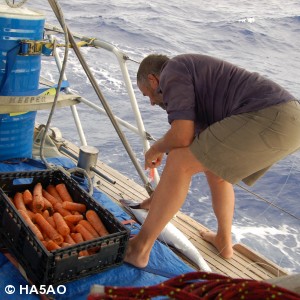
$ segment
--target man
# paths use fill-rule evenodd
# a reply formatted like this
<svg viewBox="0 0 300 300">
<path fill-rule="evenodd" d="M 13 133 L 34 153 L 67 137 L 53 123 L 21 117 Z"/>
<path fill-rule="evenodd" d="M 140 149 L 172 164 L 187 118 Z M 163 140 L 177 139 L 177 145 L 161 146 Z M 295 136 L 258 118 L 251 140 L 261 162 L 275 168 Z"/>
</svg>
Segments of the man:
<svg viewBox="0 0 300 300">
<path fill-rule="evenodd" d="M 300 148 L 300 104 L 292 95 L 277 84 L 255 73 L 250 72 L 224 61 L 209 56 L 193 54 L 184 54 L 171 59 L 163 55 L 150 55 L 142 61 L 137 74 L 137 84 L 143 95 L 149 97 L 151 105 L 159 105 L 166 110 L 171 127 L 163 137 L 154 143 L 145 155 L 145 169 L 159 167 L 166 152 L 168 156 L 160 181 L 152 197 L 142 202 L 141 207 L 149 209 L 148 215 L 138 235 L 130 240 L 125 258 L 125 261 L 139 267 L 145 267 L 148 263 L 151 248 L 161 231 L 181 207 L 187 195 L 192 176 L 200 171 L 205 173 L 211 192 L 212 204 L 218 223 L 217 232 L 200 232 L 201 237 L 214 245 L 221 256 L 228 259 L 233 255 L 231 231 L 234 207 L 234 192 L 232 184 L 242 181 L 251 186 L 271 165 Z"/>
</svg>

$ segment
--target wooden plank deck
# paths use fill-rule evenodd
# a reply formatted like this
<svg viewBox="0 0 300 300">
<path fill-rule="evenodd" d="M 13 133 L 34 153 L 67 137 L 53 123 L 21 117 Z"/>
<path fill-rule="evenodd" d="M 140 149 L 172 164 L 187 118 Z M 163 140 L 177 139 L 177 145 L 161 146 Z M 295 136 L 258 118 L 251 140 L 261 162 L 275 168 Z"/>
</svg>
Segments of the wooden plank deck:
<svg viewBox="0 0 300 300">
<path fill-rule="evenodd" d="M 216 250 L 213 246 L 202 239 L 199 234 L 199 230 L 208 229 L 180 211 L 171 221 L 171 222 L 186 235 L 197 248 L 214 272 L 235 278 L 248 278 L 258 280 L 264 280 L 281 276 L 288 275 L 288 272 L 253 250 L 241 244 L 234 245 L 234 253 L 233 258 L 226 260 L 219 256 Z M 133 199 L 142 201 L 149 195 L 143 187 L 102 162 L 98 160 L 97 165 L 97 169 L 103 174 L 116 181 L 114 185 L 96 174 L 95 177 L 96 186 L 109 197 L 121 206 L 119 202 L 120 199 Z M 79 151 L 78 147 L 69 142 L 64 141 L 64 146 L 72 155 L 68 157 L 77 156 L 78 158 Z M 185 259 L 181 256 L 187 263 L 192 264 Z"/>
</svg>

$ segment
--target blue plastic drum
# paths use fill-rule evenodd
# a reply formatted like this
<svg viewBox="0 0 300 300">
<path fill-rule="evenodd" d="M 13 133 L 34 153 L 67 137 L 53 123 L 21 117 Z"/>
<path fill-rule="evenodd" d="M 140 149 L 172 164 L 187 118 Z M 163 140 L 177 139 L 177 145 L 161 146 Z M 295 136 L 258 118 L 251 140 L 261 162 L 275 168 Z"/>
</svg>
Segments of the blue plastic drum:
<svg viewBox="0 0 300 300">
<path fill-rule="evenodd" d="M 41 65 L 41 55 L 18 55 L 21 40 L 42 40 L 45 19 L 43 14 L 24 8 L 11 8 L 6 5 L 0 5 L 0 96 L 17 95 L 38 95 L 39 80 Z M 32 112 L 16 114 L 0 114 L 0 161 L 7 160 L 13 158 L 24 158 L 32 156 L 33 135 L 36 112 Z"/>
</svg>

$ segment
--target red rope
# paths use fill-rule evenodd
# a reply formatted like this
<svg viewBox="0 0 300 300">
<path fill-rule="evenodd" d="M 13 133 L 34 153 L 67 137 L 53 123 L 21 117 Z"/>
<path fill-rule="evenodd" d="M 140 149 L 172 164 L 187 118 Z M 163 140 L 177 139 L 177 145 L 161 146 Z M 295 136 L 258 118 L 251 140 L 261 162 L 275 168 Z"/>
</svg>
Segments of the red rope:
<svg viewBox="0 0 300 300">
<path fill-rule="evenodd" d="M 265 299 L 288 300 L 299 300 L 300 296 L 290 291 L 283 288 L 260 281 L 244 279 L 234 279 L 218 274 L 202 272 L 190 272 L 192 273 L 183 274 L 153 286 L 143 287 L 122 287 L 108 286 L 104 287 L 104 294 L 90 294 L 87 300 L 96 300 L 117 299 L 121 300 L 142 299 L 151 299 L 152 297 L 163 296 L 174 299 L 183 300 L 209 300 L 213 299 L 224 300 L 242 299 L 249 300 Z"/>
</svg>

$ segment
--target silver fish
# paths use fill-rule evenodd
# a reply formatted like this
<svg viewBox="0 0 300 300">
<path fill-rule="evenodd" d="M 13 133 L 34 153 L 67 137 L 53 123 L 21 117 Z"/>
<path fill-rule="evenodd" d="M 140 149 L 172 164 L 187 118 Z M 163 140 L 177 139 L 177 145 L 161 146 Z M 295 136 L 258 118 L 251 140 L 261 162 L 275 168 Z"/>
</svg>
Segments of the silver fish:
<svg viewBox="0 0 300 300">
<path fill-rule="evenodd" d="M 182 232 L 169 222 L 162 231 L 159 236 L 158 239 L 163 242 L 169 245 L 174 247 L 188 258 L 198 266 L 200 270 L 208 272 L 212 272 L 211 268 L 209 267 L 207 263 L 197 249 L 188 239 Z M 139 203 L 132 200 L 128 200 L 122 199 L 120 201 L 125 208 L 135 216 L 138 221 L 142 224 L 147 217 L 148 211 L 140 208 Z"/>
</svg>

